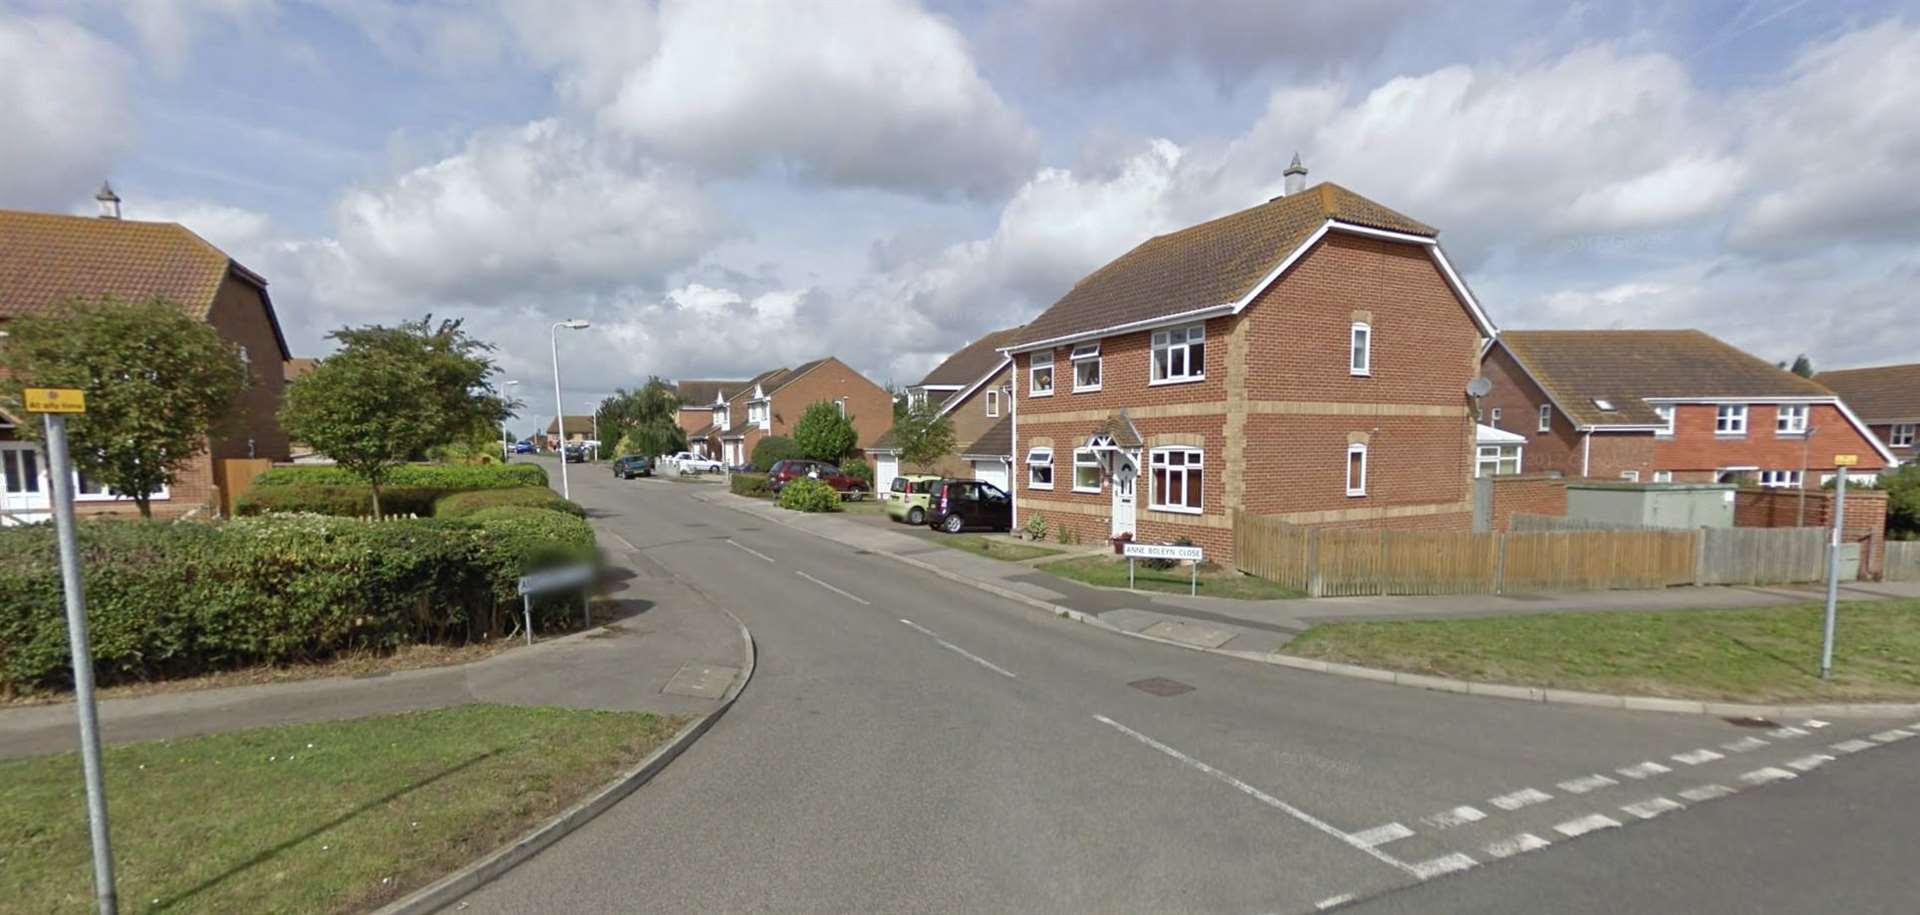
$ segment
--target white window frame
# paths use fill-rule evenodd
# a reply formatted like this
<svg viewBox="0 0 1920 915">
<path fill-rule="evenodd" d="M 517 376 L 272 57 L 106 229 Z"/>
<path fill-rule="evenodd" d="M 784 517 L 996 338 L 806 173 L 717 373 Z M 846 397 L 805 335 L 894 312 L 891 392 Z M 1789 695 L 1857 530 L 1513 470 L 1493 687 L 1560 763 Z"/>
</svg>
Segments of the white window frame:
<svg viewBox="0 0 1920 915">
<path fill-rule="evenodd" d="M 1662 420 L 1663 424 L 1662 428 L 1656 430 L 1656 436 L 1667 437 L 1673 436 L 1675 431 L 1675 418 L 1677 409 L 1675 405 L 1668 404 L 1653 405 L 1653 410 Z"/>
<path fill-rule="evenodd" d="M 1672 471 L 1668 470 L 1657 470 L 1653 472 L 1652 482 L 1657 483 L 1672 483 Z"/>
<path fill-rule="evenodd" d="M 1097 452 L 1091 448 L 1077 448 L 1073 455 L 1073 476 L 1071 482 L 1071 491 L 1082 493 L 1097 493 L 1101 491 L 1103 476 Z M 1081 485 L 1080 470 L 1090 468 L 1094 471 L 1094 484 L 1090 487 Z"/>
<path fill-rule="evenodd" d="M 1776 407 L 1776 423 L 1775 434 L 1781 436 L 1803 436 L 1807 434 L 1810 411 L 1810 407 L 1805 404 L 1781 404 Z"/>
<path fill-rule="evenodd" d="M 1716 407 L 1715 436 L 1726 437 L 1743 437 L 1747 434 L 1749 413 L 1749 406 L 1745 404 L 1721 404 Z"/>
<path fill-rule="evenodd" d="M 1897 423 L 1890 426 L 1888 444 L 1893 447 L 1910 447 L 1914 445 L 1916 437 L 1916 427 L 1920 425 L 1915 423 Z"/>
<path fill-rule="evenodd" d="M 846 403 L 844 399 L 833 401 L 840 418 L 845 419 L 847 416 Z"/>
<path fill-rule="evenodd" d="M 984 393 L 985 399 L 985 414 L 989 417 L 999 417 L 999 412 L 998 393 L 997 389 L 989 389 Z"/>
<path fill-rule="evenodd" d="M 77 470 L 72 473 L 72 483 L 75 502 L 102 502 L 133 501 L 132 497 L 122 495 L 113 489 L 102 484 L 100 493 L 86 493 L 82 491 L 82 476 Z M 150 501 L 164 501 L 170 498 L 170 488 L 162 484 L 150 497 Z M 43 466 L 42 473 L 46 472 Z"/>
<path fill-rule="evenodd" d="M 1051 397 L 1056 387 L 1056 380 L 1054 374 L 1054 354 L 1050 351 L 1036 352 L 1029 356 L 1029 365 L 1030 397 Z M 1044 390 L 1038 385 L 1043 371 L 1045 373 L 1046 386 Z M 1043 355 L 1045 361 L 1041 362 Z"/>
<path fill-rule="evenodd" d="M 1345 454 L 1346 495 L 1350 497 L 1364 497 L 1367 491 L 1366 486 L 1368 470 L 1368 446 L 1363 443 L 1354 443 L 1347 447 Z M 1359 479 L 1356 487 L 1353 472 L 1354 464 L 1353 460 L 1356 453 L 1359 457 Z"/>
<path fill-rule="evenodd" d="M 1499 475 L 1499 468 L 1503 448 L 1499 445 L 1481 445 L 1476 447 L 1476 456 L 1474 478 L 1490 477 Z M 1490 473 L 1484 471 L 1490 468 Z"/>
<path fill-rule="evenodd" d="M 1205 380 L 1206 341 L 1204 322 L 1155 332 L 1150 336 L 1149 359 L 1149 385 L 1182 384 Z M 1172 357 L 1175 352 L 1180 353 L 1183 371 L 1179 374 L 1172 373 Z M 1164 374 L 1161 368 L 1161 356 L 1166 353 L 1168 368 Z M 1193 354 L 1196 347 L 1200 350 L 1200 358 L 1196 361 Z M 1179 342 L 1172 341 L 1175 334 L 1182 335 Z"/>
<path fill-rule="evenodd" d="M 1498 407 L 1491 408 L 1489 416 L 1490 422 L 1489 424 L 1497 428 L 1502 419 L 1502 408 Z"/>
<path fill-rule="evenodd" d="M 1366 322 L 1353 322 L 1350 328 L 1349 367 L 1351 376 L 1362 377 L 1371 376 L 1371 325 Z"/>
<path fill-rule="evenodd" d="M 1192 446 L 1167 446 L 1152 449 L 1149 455 L 1148 473 L 1149 483 L 1148 506 L 1150 510 L 1198 515 L 1204 513 L 1205 475 L 1204 449 Z M 1199 474 L 1200 490 L 1198 504 L 1188 505 L 1186 501 L 1189 474 Z M 1177 504 L 1168 502 L 1164 490 L 1176 490 L 1180 500 Z M 1175 452 L 1183 454 L 1182 463 L 1176 467 L 1169 459 Z M 1166 486 L 1158 485 L 1154 475 L 1161 470 L 1167 482 Z M 1177 473 L 1179 480 L 1177 488 L 1172 482 Z"/>
<path fill-rule="evenodd" d="M 1026 458 L 1028 470 L 1028 488 L 1033 489 L 1052 490 L 1054 486 L 1053 457 L 1053 448 L 1042 446 L 1029 449 Z M 1043 482 L 1037 479 L 1036 474 L 1041 468 L 1045 468 L 1046 478 Z"/>
<path fill-rule="evenodd" d="M 1638 470 L 1627 470 L 1620 473 L 1620 478 L 1624 481 L 1636 483 L 1640 481 L 1640 474 Z"/>
<path fill-rule="evenodd" d="M 1541 404 L 1539 411 L 1539 418 L 1537 426 L 1537 431 L 1543 433 L 1551 431 L 1551 425 L 1553 412 L 1553 408 L 1551 404 Z"/>
<path fill-rule="evenodd" d="M 1801 470 L 1761 470 L 1757 475 L 1759 486 L 1765 488 L 1777 488 L 1796 489 L 1801 487 L 1803 476 Z"/>
<path fill-rule="evenodd" d="M 1100 342 L 1078 344 L 1071 352 L 1069 359 L 1073 372 L 1073 393 L 1101 391 L 1104 375 Z M 1094 378 L 1091 384 L 1082 384 L 1081 372 L 1083 365 L 1092 365 Z"/>
</svg>

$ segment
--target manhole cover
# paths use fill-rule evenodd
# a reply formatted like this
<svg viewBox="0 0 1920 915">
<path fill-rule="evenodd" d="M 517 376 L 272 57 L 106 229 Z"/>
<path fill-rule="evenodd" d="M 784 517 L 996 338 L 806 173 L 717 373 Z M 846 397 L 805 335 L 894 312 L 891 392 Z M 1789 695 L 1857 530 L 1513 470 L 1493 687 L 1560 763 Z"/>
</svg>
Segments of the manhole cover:
<svg viewBox="0 0 1920 915">
<path fill-rule="evenodd" d="M 1129 686 L 1159 697 L 1170 697 L 1192 691 L 1194 687 L 1174 680 L 1162 677 L 1154 677 L 1130 682 Z"/>
<path fill-rule="evenodd" d="M 1778 726 L 1773 720 L 1757 717 L 1730 717 L 1722 719 L 1732 725 L 1745 728 L 1761 728 L 1770 729 Z"/>
</svg>

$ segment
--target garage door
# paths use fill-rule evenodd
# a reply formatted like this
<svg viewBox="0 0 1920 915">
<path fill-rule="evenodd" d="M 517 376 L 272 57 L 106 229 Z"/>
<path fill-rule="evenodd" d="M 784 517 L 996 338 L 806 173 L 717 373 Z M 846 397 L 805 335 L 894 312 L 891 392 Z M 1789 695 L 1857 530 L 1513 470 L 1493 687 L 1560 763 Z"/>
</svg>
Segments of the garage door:
<svg viewBox="0 0 1920 915">
<path fill-rule="evenodd" d="M 899 462 L 896 456 L 890 455 L 876 455 L 874 464 L 875 472 L 875 490 L 884 491 L 889 487 L 894 477 L 898 475 Z"/>
<path fill-rule="evenodd" d="M 971 462 L 976 480 L 991 483 L 1003 490 L 1009 490 L 1008 472 L 1006 464 L 1000 460 L 993 461 L 977 461 Z"/>
</svg>

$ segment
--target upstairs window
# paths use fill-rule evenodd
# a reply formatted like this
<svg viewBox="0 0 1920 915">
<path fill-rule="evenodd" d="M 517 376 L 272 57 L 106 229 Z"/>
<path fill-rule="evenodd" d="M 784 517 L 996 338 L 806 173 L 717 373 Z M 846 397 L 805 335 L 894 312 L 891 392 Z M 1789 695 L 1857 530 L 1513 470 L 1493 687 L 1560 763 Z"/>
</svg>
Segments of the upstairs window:
<svg viewBox="0 0 1920 915">
<path fill-rule="evenodd" d="M 999 406 L 998 391 L 994 389 L 990 389 L 985 392 L 985 412 L 988 417 L 999 417 Z"/>
<path fill-rule="evenodd" d="M 1637 470 L 1627 470 L 1621 472 L 1620 477 L 1623 481 L 1632 482 L 1640 482 L 1640 472 Z"/>
<path fill-rule="evenodd" d="M 1366 496 L 1367 462 L 1367 445 L 1357 443 L 1348 445 L 1347 454 L 1346 496 Z"/>
<path fill-rule="evenodd" d="M 1490 412 L 1490 424 L 1497 429 L 1502 418 L 1502 409 L 1498 407 L 1493 407 Z"/>
<path fill-rule="evenodd" d="M 1759 473 L 1759 485 L 1768 488 L 1800 488 L 1802 479 L 1802 472 L 1798 470 L 1764 470 Z"/>
<path fill-rule="evenodd" d="M 1357 376 L 1370 376 L 1370 352 L 1371 330 L 1369 323 L 1356 322 L 1351 325 L 1350 342 L 1350 374 Z"/>
<path fill-rule="evenodd" d="M 1053 489 L 1052 448 L 1036 447 L 1028 452 L 1026 461 L 1029 469 L 1029 489 Z"/>
<path fill-rule="evenodd" d="M 1665 470 L 1659 470 L 1653 472 L 1653 482 L 1658 483 L 1668 483 L 1672 482 L 1672 472 Z"/>
<path fill-rule="evenodd" d="M 1746 434 L 1747 429 L 1748 406 L 1743 404 L 1724 404 L 1717 407 L 1715 431 L 1717 435 L 1733 436 Z"/>
<path fill-rule="evenodd" d="M 1049 350 L 1033 353 L 1030 357 L 1030 395 L 1036 397 L 1051 396 L 1054 386 L 1053 352 Z"/>
<path fill-rule="evenodd" d="M 1890 431 L 1889 444 L 1895 447 L 1909 447 L 1915 444 L 1916 436 L 1916 424 L 1910 423 L 1893 425 Z"/>
<path fill-rule="evenodd" d="M 1076 346 L 1070 356 L 1073 366 L 1075 392 L 1099 391 L 1101 387 L 1101 372 L 1102 366 L 1099 342 Z"/>
<path fill-rule="evenodd" d="M 1803 405 L 1782 405 L 1777 408 L 1776 417 L 1776 433 L 1784 435 L 1804 435 L 1807 431 L 1809 406 Z"/>
<path fill-rule="evenodd" d="M 1674 434 L 1675 412 L 1675 406 L 1670 404 L 1656 405 L 1652 408 L 1661 420 L 1662 426 L 1655 434 L 1663 436 L 1670 436 Z"/>
<path fill-rule="evenodd" d="M 1544 404 L 1539 407 L 1538 426 L 1538 431 L 1543 433 L 1551 431 L 1552 414 L 1553 410 L 1551 404 Z"/>
<path fill-rule="evenodd" d="M 1204 481 L 1203 453 L 1200 449 L 1184 448 L 1162 448 L 1152 452 L 1150 458 L 1151 482 L 1150 507 L 1160 510 L 1193 513 L 1201 513 Z"/>
<path fill-rule="evenodd" d="M 1205 377 L 1204 325 L 1193 325 L 1184 328 L 1155 332 L 1151 339 L 1152 358 L 1151 383 L 1168 383 L 1200 380 Z"/>
<path fill-rule="evenodd" d="M 1092 448 L 1081 448 L 1074 451 L 1074 471 L 1072 489 L 1077 492 L 1097 492 L 1101 489 L 1102 473 L 1097 454 Z"/>
</svg>

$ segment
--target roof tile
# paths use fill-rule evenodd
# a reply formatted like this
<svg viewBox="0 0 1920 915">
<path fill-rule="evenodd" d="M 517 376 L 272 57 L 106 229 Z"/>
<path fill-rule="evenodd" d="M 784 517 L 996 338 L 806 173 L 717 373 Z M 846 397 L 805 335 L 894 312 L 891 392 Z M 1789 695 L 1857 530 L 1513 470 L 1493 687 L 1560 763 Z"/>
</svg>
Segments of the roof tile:
<svg viewBox="0 0 1920 915">
<path fill-rule="evenodd" d="M 1498 340 L 1553 398 L 1556 404 L 1580 425 L 1657 425 L 1663 421 L 1644 398 L 1829 397 L 1833 392 L 1698 330 L 1550 330 L 1502 332 Z M 1605 401 L 1615 409 L 1603 410 L 1595 401 Z"/>
<path fill-rule="evenodd" d="M 1866 423 L 1879 423 L 1920 421 L 1920 363 L 1828 371 L 1816 374 L 1814 380 L 1833 390 Z"/>
</svg>

